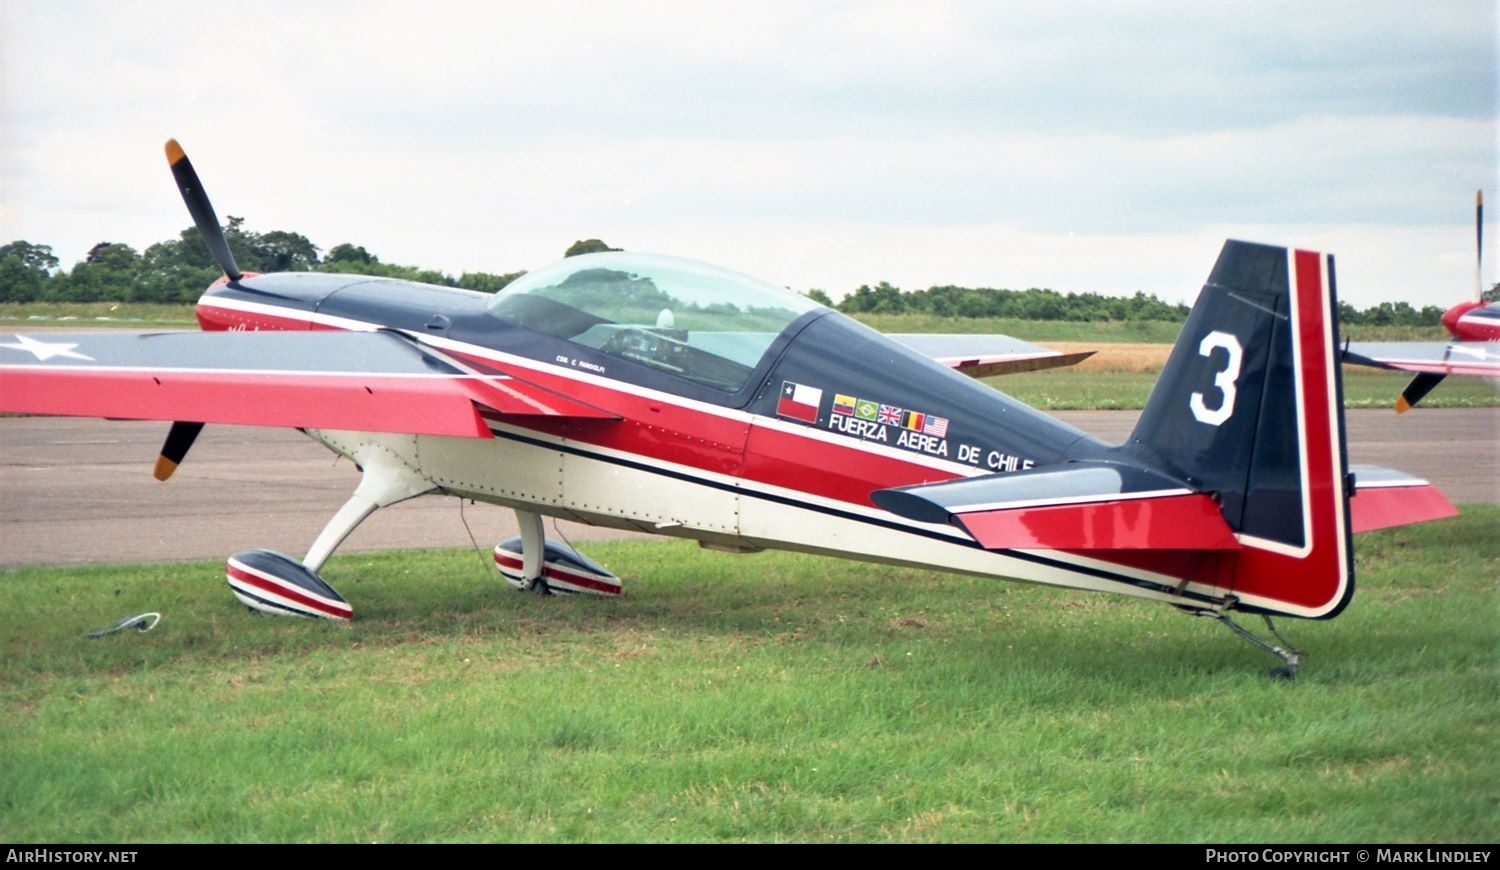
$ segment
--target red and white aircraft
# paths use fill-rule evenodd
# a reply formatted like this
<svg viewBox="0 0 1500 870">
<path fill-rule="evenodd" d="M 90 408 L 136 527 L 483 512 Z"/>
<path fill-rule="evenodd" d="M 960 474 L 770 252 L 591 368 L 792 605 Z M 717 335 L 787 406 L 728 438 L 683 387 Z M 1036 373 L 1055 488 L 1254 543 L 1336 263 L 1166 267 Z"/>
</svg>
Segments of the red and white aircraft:
<svg viewBox="0 0 1500 870">
<path fill-rule="evenodd" d="M 1427 342 L 1355 343 L 1346 348 L 1344 357 L 1347 362 L 1375 367 L 1408 371 L 1417 373 L 1395 402 L 1396 413 L 1406 413 L 1450 374 L 1500 378 L 1500 302 L 1484 302 L 1482 296 L 1482 243 L 1483 199 L 1480 189 L 1476 194 L 1475 212 L 1476 246 L 1475 298 L 1453 306 L 1442 315 L 1441 322 L 1454 340 L 1446 343 Z"/>
<path fill-rule="evenodd" d="M 940 348 L 908 346 L 779 287 L 701 263 L 621 252 L 574 257 L 530 273 L 494 295 L 394 280 L 320 273 L 250 275 L 239 272 L 194 170 L 174 141 L 167 157 L 196 224 L 226 274 L 198 302 L 199 333 L 0 336 L 0 411 L 173 421 L 156 472 L 163 480 L 177 468 L 204 422 L 294 427 L 359 465 L 362 481 L 301 559 L 254 548 L 229 557 L 227 579 L 240 601 L 267 612 L 349 619 L 351 608 L 317 573 L 339 544 L 372 511 L 420 495 L 453 495 L 513 508 L 524 533 L 494 551 L 501 573 L 524 588 L 616 594 L 619 580 L 563 543 L 545 540 L 543 516 L 691 539 L 708 548 L 744 552 L 774 548 L 1130 595 L 1216 618 L 1284 660 L 1281 675 L 1294 674 L 1299 654 L 1245 632 L 1232 612 L 1330 619 L 1354 593 L 1352 533 L 1454 514 L 1451 504 L 1424 480 L 1347 464 L 1331 256 L 1233 241 L 1226 243 L 1133 433 L 1124 444 L 1107 444 L 959 373 L 1038 364 L 1023 350 L 1000 353 L 939 338 Z"/>
</svg>

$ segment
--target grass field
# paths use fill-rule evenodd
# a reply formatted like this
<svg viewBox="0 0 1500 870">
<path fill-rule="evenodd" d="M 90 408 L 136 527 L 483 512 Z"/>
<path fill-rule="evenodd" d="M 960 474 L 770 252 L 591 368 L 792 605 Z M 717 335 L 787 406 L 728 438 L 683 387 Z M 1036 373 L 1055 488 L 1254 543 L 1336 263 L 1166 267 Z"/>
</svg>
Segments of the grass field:
<svg viewBox="0 0 1500 870">
<path fill-rule="evenodd" d="M 193 305 L 170 305 L 166 304 L 98 302 L 92 303 L 0 303 L 0 325 L 16 327 L 41 325 L 59 329 L 82 329 L 102 327 L 113 327 L 133 329 L 163 328 L 196 329 L 197 323 Z"/>
<path fill-rule="evenodd" d="M 999 332 L 1025 337 L 1064 352 L 1095 351 L 1095 356 L 1072 368 L 991 378 L 988 383 L 1031 405 L 1048 410 L 1141 409 L 1168 354 L 1180 324 L 1162 322 L 1089 324 L 1085 323 L 941 318 L 912 315 L 872 315 L 859 318 L 887 332 Z M 195 327 L 191 306 L 98 303 L 86 305 L 14 305 L 0 311 L 0 325 L 43 324 L 55 327 L 109 326 L 130 328 Z M 1410 379 L 1409 375 L 1345 366 L 1346 407 L 1390 407 Z M 1490 380 L 1455 376 L 1423 400 L 1423 407 L 1492 407 L 1500 405 L 1500 394 Z M 1367 340 L 1401 340 L 1417 338 L 1413 330 L 1388 330 L 1361 336 Z"/>
<path fill-rule="evenodd" d="M 986 379 L 986 383 L 1032 406 L 1048 410 L 1139 409 L 1143 406 L 1157 380 L 1156 369 L 1134 370 L 1139 358 L 1151 356 L 1143 351 L 1133 358 L 1128 356 L 1107 370 L 1085 365 L 1076 368 L 1007 375 Z M 1353 408 L 1390 408 L 1410 379 L 1409 375 L 1354 366 L 1344 366 L 1345 406 Z M 1500 394 L 1493 380 L 1475 377 L 1451 377 L 1421 401 L 1420 408 L 1463 407 L 1494 407 L 1500 404 Z M 1143 349 L 1156 346 L 1138 345 Z"/>
<path fill-rule="evenodd" d="M 218 563 L 11 571 L 0 575 L 0 840 L 11 842 L 252 841 L 920 841 L 1493 842 L 1500 816 L 1500 635 L 1496 631 L 1500 508 L 1471 508 L 1459 519 L 1360 538 L 1359 589 L 1349 610 L 1332 622 L 1282 624 L 1305 654 L 1303 675 L 1289 685 L 1266 678 L 1274 661 L 1211 622 L 1127 600 L 782 554 L 730 557 L 675 542 L 593 544 L 587 549 L 627 580 L 621 600 L 546 599 L 508 591 L 473 551 L 337 556 L 324 572 L 357 608 L 352 626 L 254 617 L 231 601 Z M 145 609 L 164 613 L 156 630 L 88 641 L 83 633 Z"/>
<path fill-rule="evenodd" d="M 1106 343 L 1172 343 L 1182 327 L 1179 321 L 1041 321 L 1010 318 L 959 318 L 912 314 L 860 314 L 856 319 L 883 332 L 1003 334 L 1035 342 L 1084 342 L 1092 349 Z M 193 305 L 116 302 L 90 303 L 0 303 L 0 325 L 11 326 L 41 325 L 69 328 L 88 328 L 97 326 L 139 328 L 197 328 Z M 1359 341 L 1445 341 L 1442 328 L 1353 326 L 1344 328 L 1344 338 Z"/>
</svg>

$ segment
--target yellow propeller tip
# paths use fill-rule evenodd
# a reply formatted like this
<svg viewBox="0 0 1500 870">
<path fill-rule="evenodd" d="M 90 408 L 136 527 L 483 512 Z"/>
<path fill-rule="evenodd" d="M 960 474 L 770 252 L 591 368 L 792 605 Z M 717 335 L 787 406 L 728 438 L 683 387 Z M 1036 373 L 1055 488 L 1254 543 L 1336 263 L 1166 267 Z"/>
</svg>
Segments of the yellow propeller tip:
<svg viewBox="0 0 1500 870">
<path fill-rule="evenodd" d="M 179 463 L 171 460 L 164 456 L 159 456 L 155 464 L 153 471 L 153 475 L 156 480 L 164 482 L 168 480 L 175 472 L 178 467 Z"/>
<path fill-rule="evenodd" d="M 175 138 L 167 140 L 165 144 L 165 151 L 169 163 L 174 165 L 186 157 L 185 152 Z"/>
<path fill-rule="evenodd" d="M 1395 404 L 1395 410 L 1397 414 L 1403 414 L 1410 410 L 1412 406 L 1404 396 L 1398 398 Z"/>
</svg>

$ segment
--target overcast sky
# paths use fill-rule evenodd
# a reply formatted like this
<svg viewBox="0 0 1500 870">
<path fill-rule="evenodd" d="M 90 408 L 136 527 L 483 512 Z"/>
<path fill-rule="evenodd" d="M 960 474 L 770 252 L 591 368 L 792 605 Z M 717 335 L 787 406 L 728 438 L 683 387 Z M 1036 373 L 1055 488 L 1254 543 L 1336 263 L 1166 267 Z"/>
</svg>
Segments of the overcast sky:
<svg viewBox="0 0 1500 870">
<path fill-rule="evenodd" d="M 248 229 L 301 231 L 323 250 L 351 241 L 390 261 L 446 270 L 506 272 L 543 266 L 579 237 L 715 262 L 800 290 L 818 287 L 836 296 L 883 279 L 908 289 L 953 284 L 1194 297 L 1225 236 L 1335 252 L 1341 297 L 1360 307 L 1391 299 L 1446 306 L 1474 292 L 1473 191 L 1483 186 L 1497 213 L 1497 0 L 1410 2 L 729 3 L 529 2 L 105 2 L 0 0 L 0 239 L 49 244 L 66 266 L 106 239 L 142 249 L 190 225 L 161 149 L 175 135 L 191 156 L 220 215 L 245 216 Z M 1484 284 L 1496 282 L 1495 223 L 1487 223 Z"/>
</svg>

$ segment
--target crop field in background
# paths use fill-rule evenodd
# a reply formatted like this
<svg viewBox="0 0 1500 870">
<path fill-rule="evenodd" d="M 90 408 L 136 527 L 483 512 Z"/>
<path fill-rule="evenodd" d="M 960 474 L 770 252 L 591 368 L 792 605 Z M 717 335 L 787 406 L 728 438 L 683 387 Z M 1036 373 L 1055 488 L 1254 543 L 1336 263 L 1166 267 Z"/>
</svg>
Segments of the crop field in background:
<svg viewBox="0 0 1500 870">
<path fill-rule="evenodd" d="M 860 320 L 889 332 L 999 332 L 1032 340 L 1062 352 L 1095 351 L 1094 356 L 1075 367 L 991 378 L 986 382 L 1033 406 L 1048 410 L 1141 409 L 1171 348 L 1180 324 L 1154 321 L 1097 323 L 941 318 L 919 315 L 861 315 Z M 196 328 L 191 307 L 126 303 L 96 303 L 69 305 L 39 304 L 0 307 L 0 322 L 19 329 L 28 324 L 64 329 L 103 327 L 138 329 L 163 328 Z M 1345 365 L 1346 407 L 1391 407 L 1411 376 Z M 1483 378 L 1452 377 L 1422 401 L 1423 408 L 1500 406 L 1500 394 L 1493 382 Z M 1364 340 L 1403 340 L 1433 337 L 1413 329 L 1393 328 L 1358 336 Z"/>
<path fill-rule="evenodd" d="M 1044 321 L 1013 318 L 963 318 L 904 313 L 900 314 L 859 314 L 856 319 L 883 332 L 922 332 L 933 333 L 1004 334 L 1034 342 L 1085 342 L 1090 350 L 1104 343 L 1151 343 L 1171 345 L 1183 325 L 1175 321 Z M 57 329 L 105 327 L 197 329 L 193 305 L 119 302 L 67 303 L 10 303 L 0 303 L 0 324 L 7 327 L 42 326 Z M 1346 328 L 1342 337 L 1358 341 L 1440 341 L 1446 338 L 1441 327 L 1372 326 L 1358 325 Z"/>
<path fill-rule="evenodd" d="M 356 606 L 353 625 L 254 617 L 230 598 L 219 562 L 0 572 L 0 840 L 11 842 L 256 841 L 916 841 L 1493 842 L 1500 813 L 1499 507 L 1468 507 L 1461 518 L 1360 537 L 1357 592 L 1348 610 L 1332 622 L 1282 621 L 1281 628 L 1305 653 L 1303 673 L 1291 684 L 1266 677 L 1275 661 L 1215 624 L 1154 604 L 993 581 L 785 554 L 729 556 L 678 542 L 595 542 L 585 548 L 626 580 L 620 600 L 544 598 L 509 590 L 473 550 L 337 555 L 324 573 Z M 148 609 L 164 614 L 157 629 L 91 640 L 84 633 Z"/>
<path fill-rule="evenodd" d="M 1158 377 L 1157 369 L 1135 370 L 1154 356 L 1153 345 L 1135 345 L 1135 352 L 1101 351 L 1105 359 L 1095 364 L 1093 358 L 1074 368 L 1007 375 L 986 379 L 986 383 L 1032 406 L 1048 410 L 1129 410 L 1142 408 Z M 1410 375 L 1347 365 L 1343 367 L 1345 404 L 1348 408 L 1392 408 L 1395 400 L 1410 379 Z M 1500 404 L 1500 393 L 1492 380 L 1475 377 L 1449 377 L 1421 402 L 1420 408 L 1427 409 L 1448 407 L 1494 407 Z M 1167 348 L 1159 350 L 1164 359 Z"/>
</svg>

